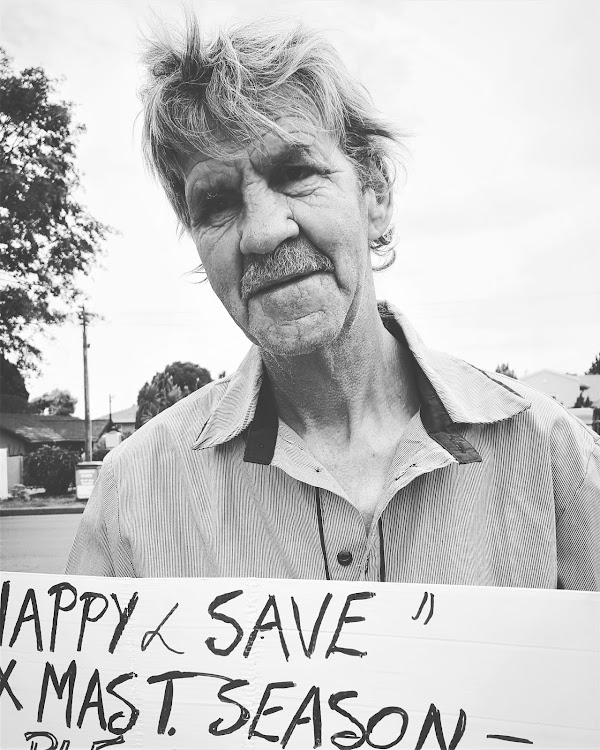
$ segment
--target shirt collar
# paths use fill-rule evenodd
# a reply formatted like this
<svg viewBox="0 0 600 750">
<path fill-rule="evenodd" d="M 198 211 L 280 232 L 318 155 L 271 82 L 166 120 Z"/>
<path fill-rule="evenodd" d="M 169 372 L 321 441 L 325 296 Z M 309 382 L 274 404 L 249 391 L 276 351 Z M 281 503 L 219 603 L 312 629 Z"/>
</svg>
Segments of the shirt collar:
<svg viewBox="0 0 600 750">
<path fill-rule="evenodd" d="M 405 341 L 415 360 L 417 378 L 422 404 L 431 404 L 435 411 L 443 407 L 452 423 L 463 424 L 492 423 L 510 418 L 530 407 L 530 403 L 507 385 L 463 360 L 428 348 L 410 322 L 398 309 L 386 302 L 379 302 L 378 306 L 382 321 L 395 337 Z M 424 378 L 430 383 L 430 389 L 425 385 Z"/>
<path fill-rule="evenodd" d="M 398 339 L 406 343 L 414 358 L 416 380 L 420 396 L 422 421 L 430 436 L 455 457 L 460 464 L 482 460 L 476 450 L 457 432 L 457 424 L 488 424 L 511 418 L 530 407 L 530 403 L 509 387 L 486 373 L 461 360 L 427 348 L 405 315 L 387 302 L 379 302 L 379 311 L 384 325 Z M 264 372 L 259 347 L 253 346 L 228 382 L 222 384 L 225 393 L 211 411 L 193 447 L 197 449 L 212 447 L 227 442 L 248 429 L 244 460 L 255 463 L 269 464 L 272 458 L 277 436 L 278 420 L 274 399 Z"/>
</svg>

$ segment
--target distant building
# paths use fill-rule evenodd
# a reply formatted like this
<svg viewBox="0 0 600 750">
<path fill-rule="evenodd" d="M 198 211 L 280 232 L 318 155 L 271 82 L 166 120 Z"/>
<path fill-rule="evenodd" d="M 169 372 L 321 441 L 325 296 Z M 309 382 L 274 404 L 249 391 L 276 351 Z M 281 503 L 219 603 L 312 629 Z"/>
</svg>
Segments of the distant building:
<svg viewBox="0 0 600 750">
<path fill-rule="evenodd" d="M 125 437 L 118 427 L 110 420 L 109 420 L 97 443 L 96 447 L 98 451 L 108 452 L 119 445 Z"/>
<path fill-rule="evenodd" d="M 600 375 L 575 375 L 563 373 L 548 369 L 544 369 L 520 378 L 522 382 L 535 388 L 550 396 L 567 408 L 574 407 L 576 400 L 582 391 L 580 387 L 585 386 L 583 393 L 584 398 L 588 396 L 595 407 L 600 407 Z"/>
<path fill-rule="evenodd" d="M 49 416 L 21 413 L 0 413 L 0 449 L 7 449 L 8 467 L 8 483 L 9 489 L 16 484 L 21 484 L 23 477 L 22 470 L 23 456 L 34 451 L 43 445 L 54 445 L 83 454 L 85 450 L 85 421 L 72 416 Z M 106 420 L 92 420 L 92 443 L 96 443 L 106 425 Z"/>
<path fill-rule="evenodd" d="M 0 418 L 0 447 L 5 447 L 9 449 L 9 455 L 22 455 L 34 451 L 42 445 L 58 445 L 63 448 L 76 451 L 83 452 L 85 448 L 85 421 L 72 416 L 49 416 L 21 413 L 1 413 Z M 106 424 L 106 420 L 92 420 L 92 441 L 96 442 Z"/>
<path fill-rule="evenodd" d="M 97 421 L 104 421 L 105 425 L 112 417 L 112 422 L 117 426 L 123 435 L 123 437 L 129 437 L 135 430 L 135 426 L 137 407 L 137 403 L 128 408 L 117 412 L 115 412 L 111 415 L 107 414 L 97 419 Z"/>
</svg>

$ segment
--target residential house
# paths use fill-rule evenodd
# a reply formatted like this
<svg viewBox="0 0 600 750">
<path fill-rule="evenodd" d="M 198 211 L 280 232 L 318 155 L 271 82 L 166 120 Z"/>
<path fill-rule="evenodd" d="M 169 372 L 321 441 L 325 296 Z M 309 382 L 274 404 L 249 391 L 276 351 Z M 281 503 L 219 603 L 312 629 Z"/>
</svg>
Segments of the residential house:
<svg viewBox="0 0 600 750">
<path fill-rule="evenodd" d="M 109 414 L 104 415 L 97 420 L 106 423 L 111 419 L 123 435 L 123 437 L 129 437 L 135 430 L 135 426 L 137 407 L 136 403 L 129 408 Z"/>
<path fill-rule="evenodd" d="M 543 369 L 520 378 L 521 381 L 549 395 L 567 408 L 573 408 L 579 395 L 583 392 L 584 398 L 589 397 L 594 407 L 600 407 L 600 375 L 577 375 L 563 373 L 548 369 Z"/>
<path fill-rule="evenodd" d="M 23 413 L 0 413 L 0 449 L 7 449 L 8 488 L 22 483 L 22 472 L 23 456 L 44 445 L 57 445 L 66 449 L 84 453 L 85 449 L 85 421 L 72 416 L 48 416 Z M 92 442 L 96 442 L 106 426 L 106 421 L 92 420 Z"/>
</svg>

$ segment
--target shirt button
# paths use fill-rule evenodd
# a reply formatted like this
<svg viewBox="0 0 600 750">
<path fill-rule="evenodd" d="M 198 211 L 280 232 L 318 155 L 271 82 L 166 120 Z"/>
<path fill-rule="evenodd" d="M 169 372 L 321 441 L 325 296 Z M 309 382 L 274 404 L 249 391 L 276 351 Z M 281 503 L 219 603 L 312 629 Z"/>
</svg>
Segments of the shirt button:
<svg viewBox="0 0 600 750">
<path fill-rule="evenodd" d="M 347 551 L 340 551 L 337 556 L 338 563 L 343 566 L 347 566 L 351 564 L 353 559 L 351 552 Z"/>
</svg>

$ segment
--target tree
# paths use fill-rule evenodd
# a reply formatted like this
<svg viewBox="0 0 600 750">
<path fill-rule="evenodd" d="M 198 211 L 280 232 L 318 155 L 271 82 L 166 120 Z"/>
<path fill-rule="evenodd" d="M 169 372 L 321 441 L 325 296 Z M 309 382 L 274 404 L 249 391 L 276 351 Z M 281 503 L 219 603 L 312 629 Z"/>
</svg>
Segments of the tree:
<svg viewBox="0 0 600 750">
<path fill-rule="evenodd" d="M 496 367 L 495 372 L 502 374 L 513 379 L 517 379 L 517 376 L 508 363 L 501 363 Z"/>
<path fill-rule="evenodd" d="M 29 408 L 30 413 L 58 416 L 69 416 L 73 414 L 77 401 L 68 391 L 56 389 L 30 401 Z"/>
<path fill-rule="evenodd" d="M 587 370 L 586 374 L 591 375 L 596 374 L 600 374 L 600 354 L 598 354 L 588 371 Z"/>
<path fill-rule="evenodd" d="M 0 412 L 16 413 L 20 413 L 28 411 L 28 405 L 29 393 L 25 385 L 24 379 L 18 368 L 7 360 L 0 354 Z"/>
<path fill-rule="evenodd" d="M 82 296 L 77 286 L 79 276 L 89 271 L 110 228 L 92 218 L 75 199 L 79 177 L 74 165 L 75 143 L 85 128 L 72 122 L 72 104 L 53 101 L 56 82 L 49 78 L 41 68 L 29 68 L 14 74 L 7 54 L 0 47 L 0 260 L 2 292 L 0 296 L 0 352 L 11 359 L 18 367 L 34 367 L 41 351 L 32 343 L 32 337 L 50 325 L 64 321 Z"/>
<path fill-rule="evenodd" d="M 574 408 L 587 407 L 592 407 L 593 403 L 588 395 L 584 397 L 584 392 L 590 388 L 586 385 L 579 385 L 580 392 L 574 404 Z"/>
<path fill-rule="evenodd" d="M 212 381 L 209 371 L 193 363 L 177 361 L 166 367 L 164 371 L 156 373 L 150 382 L 144 384 L 138 395 L 136 419 L 136 429 L 156 415 L 186 396 Z"/>
</svg>

